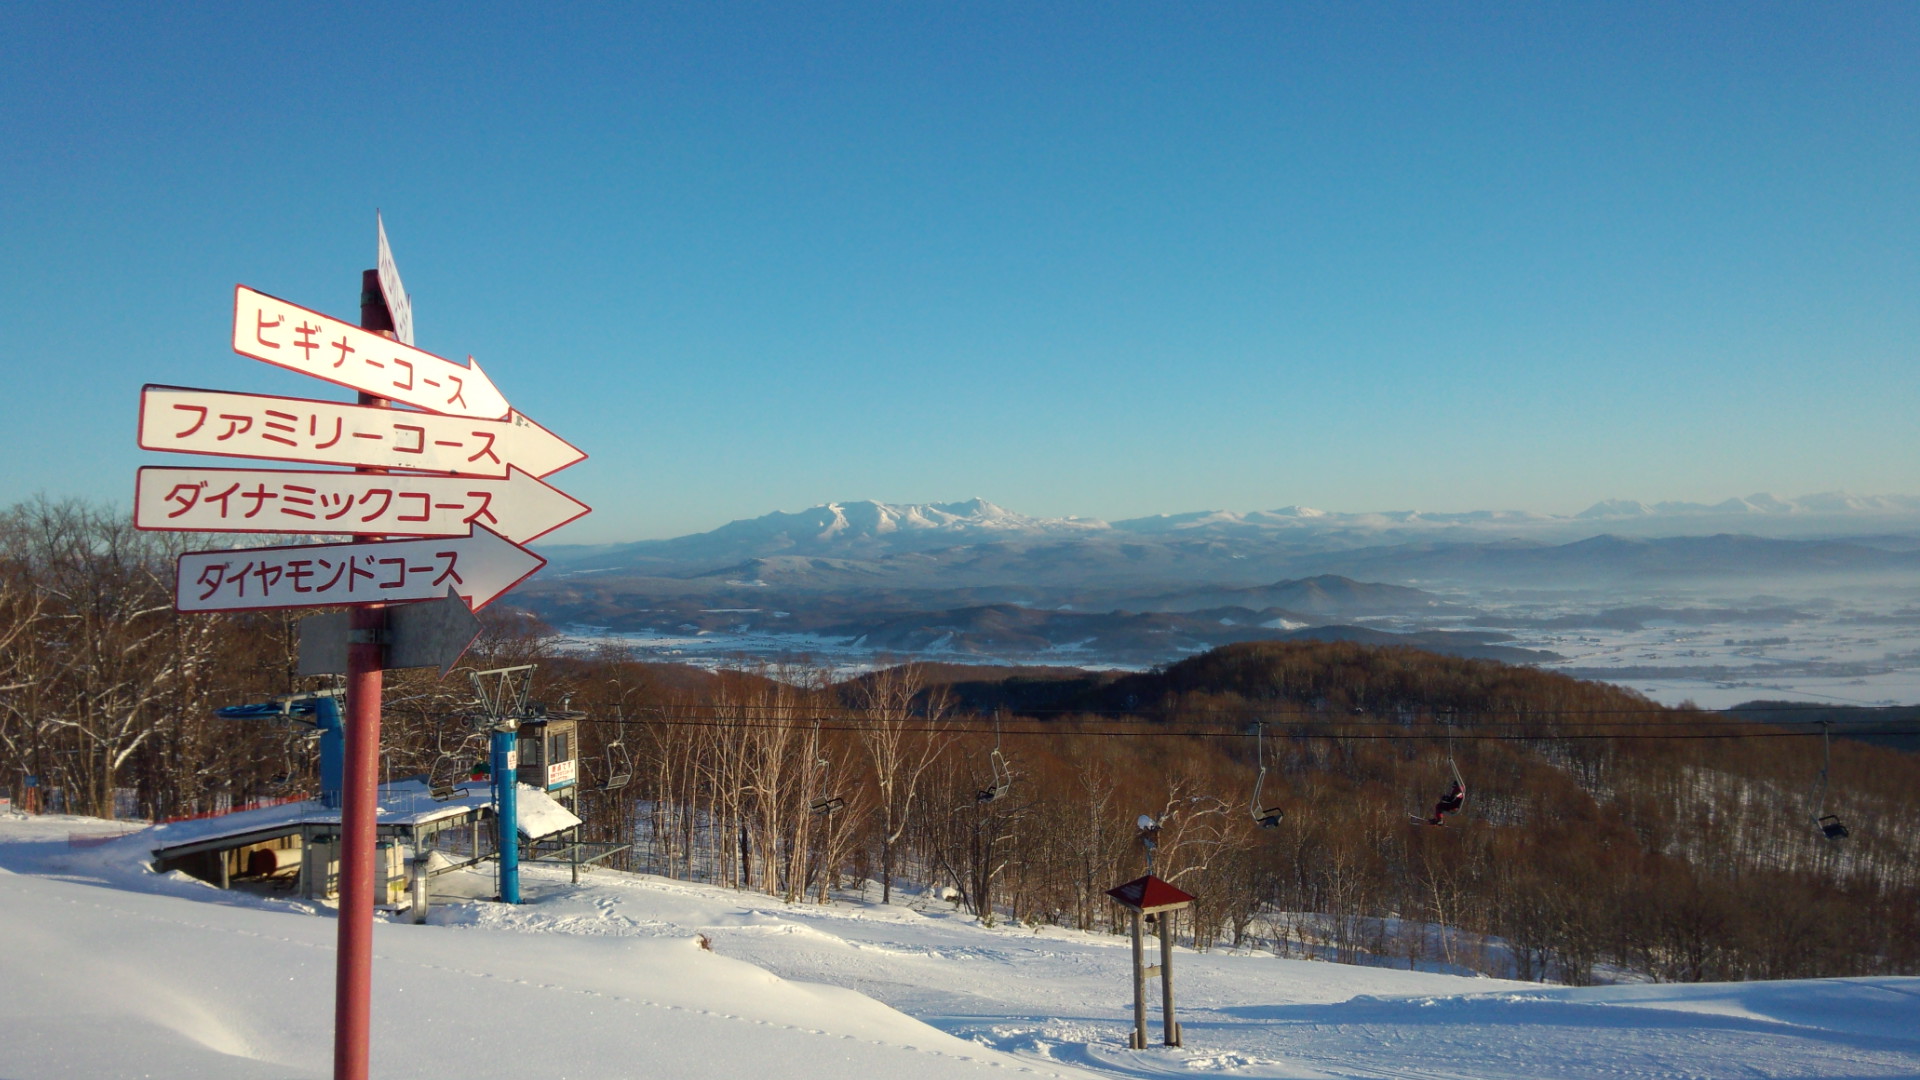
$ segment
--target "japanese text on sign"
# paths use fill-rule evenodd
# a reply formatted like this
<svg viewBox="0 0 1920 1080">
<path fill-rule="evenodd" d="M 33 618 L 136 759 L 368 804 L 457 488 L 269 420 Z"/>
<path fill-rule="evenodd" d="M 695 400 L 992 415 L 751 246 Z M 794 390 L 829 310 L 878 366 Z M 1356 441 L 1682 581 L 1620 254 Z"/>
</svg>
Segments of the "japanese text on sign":
<svg viewBox="0 0 1920 1080">
<path fill-rule="evenodd" d="M 487 530 L 476 528 L 469 536 L 195 552 L 180 556 L 175 583 L 175 608 L 181 611 L 243 610 L 442 599 L 450 587 L 476 611 L 545 565 L 543 559 Z"/>
<path fill-rule="evenodd" d="M 493 447 L 498 433 L 477 427 L 490 421 L 466 421 L 423 414 L 369 409 L 333 403 L 248 395 L 224 395 L 151 389 L 143 412 L 142 445 L 148 449 L 175 450 L 235 456 L 303 459 L 317 455 L 324 464 L 343 457 L 350 463 L 369 458 L 384 466 L 502 476 L 506 467 Z"/>
<path fill-rule="evenodd" d="M 389 473 L 145 467 L 138 472 L 134 519 L 137 528 L 177 531 L 448 535 L 465 535 L 473 525 L 483 526 L 516 543 L 534 539 L 588 512 L 587 507 L 541 481 L 515 471 L 506 480 Z"/>
<path fill-rule="evenodd" d="M 299 603 L 316 605 L 380 599 L 397 589 L 409 594 L 420 590 L 423 579 L 428 589 L 458 588 L 463 582 L 458 572 L 459 554 L 456 550 L 435 551 L 422 558 L 353 553 L 349 550 L 328 556 L 292 557 L 293 551 L 268 549 L 254 552 L 234 552 L 227 560 L 202 564 L 191 581 L 181 580 L 182 592 L 189 593 L 195 606 L 218 607 L 267 606 L 277 599 L 297 598 Z"/>
<path fill-rule="evenodd" d="M 136 525 L 142 528 L 193 531 L 301 532 L 434 535 L 465 535 L 473 523 L 502 528 L 491 506 L 500 482 L 436 477 L 352 473 L 148 468 L 139 471 L 136 495 Z"/>
<path fill-rule="evenodd" d="M 239 285 L 236 290 L 233 348 L 243 355 L 442 414 L 499 418 L 508 412 L 507 402 L 476 365 L 464 366 L 377 334 Z"/>
</svg>

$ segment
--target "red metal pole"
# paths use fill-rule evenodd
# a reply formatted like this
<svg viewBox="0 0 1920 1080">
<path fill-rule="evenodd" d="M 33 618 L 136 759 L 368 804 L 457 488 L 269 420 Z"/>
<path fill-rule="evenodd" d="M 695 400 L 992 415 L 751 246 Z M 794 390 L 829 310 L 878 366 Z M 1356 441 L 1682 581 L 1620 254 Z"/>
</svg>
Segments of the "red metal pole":
<svg viewBox="0 0 1920 1080">
<path fill-rule="evenodd" d="M 335 1080 L 367 1080 L 369 1068 L 373 912 L 377 874 L 377 799 L 385 608 L 375 605 L 351 608 L 345 727 L 346 760 L 342 800 L 341 867 L 336 983 Z M 380 291 L 377 269 L 362 272 L 361 327 L 391 333 L 392 320 Z M 389 400 L 361 393 L 359 404 L 386 407 Z M 361 537 L 356 542 L 373 541 L 378 537 Z"/>
</svg>

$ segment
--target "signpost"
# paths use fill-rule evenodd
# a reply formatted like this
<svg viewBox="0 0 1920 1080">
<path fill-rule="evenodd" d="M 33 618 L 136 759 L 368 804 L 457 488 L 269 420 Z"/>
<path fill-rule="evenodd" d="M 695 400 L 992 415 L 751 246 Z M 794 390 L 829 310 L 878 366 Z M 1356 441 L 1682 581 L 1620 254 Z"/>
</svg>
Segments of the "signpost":
<svg viewBox="0 0 1920 1080">
<path fill-rule="evenodd" d="M 151 385 L 142 391 L 139 445 L 150 450 L 327 465 L 401 469 L 503 479 L 511 468 L 542 478 L 585 459 L 586 455 L 520 413 L 511 411 L 503 421 L 456 417 L 314 400 Z"/>
<path fill-rule="evenodd" d="M 191 552 L 178 559 L 174 606 L 183 613 L 344 606 L 347 612 L 310 618 L 302 628 L 300 672 L 345 672 L 347 708 L 341 814 L 341 879 L 336 986 L 335 1080 L 366 1080 L 368 1066 L 382 668 L 389 666 L 452 666 L 480 629 L 473 614 L 545 565 L 520 545 L 588 512 L 588 508 L 540 480 L 586 456 L 512 408 L 476 362 L 462 365 L 414 347 L 411 306 L 378 216 L 377 268 L 363 272 L 358 327 L 249 288 L 236 285 L 232 345 L 237 353 L 359 391 L 355 404 L 151 385 L 142 392 L 139 444 L 149 450 L 350 467 L 353 471 L 144 467 L 137 478 L 135 525 L 143 529 L 246 533 L 352 535 L 350 542 Z"/>
</svg>

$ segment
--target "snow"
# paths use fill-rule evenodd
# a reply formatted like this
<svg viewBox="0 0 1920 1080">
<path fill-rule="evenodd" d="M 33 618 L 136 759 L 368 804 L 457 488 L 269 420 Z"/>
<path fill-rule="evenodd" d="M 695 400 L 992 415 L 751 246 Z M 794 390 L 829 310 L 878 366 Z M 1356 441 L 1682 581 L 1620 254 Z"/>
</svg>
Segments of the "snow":
<svg viewBox="0 0 1920 1080">
<path fill-rule="evenodd" d="M 1879 978 L 1736 984 L 1570 988 L 1276 958 L 1262 953 L 1175 950 L 1174 964 L 1187 1047 L 1160 1048 L 1157 1002 L 1151 1010 L 1151 1050 L 1124 1049 L 1130 1014 L 1124 939 L 1052 928 L 984 927 L 929 892 L 906 905 L 846 899 L 831 905 L 786 905 L 762 895 L 600 870 L 573 888 L 565 871 L 525 868 L 525 905 L 438 900 L 427 926 L 382 922 L 375 931 L 374 1075 L 385 1077 L 740 1077 L 840 1080 L 858 1076 L 1132 1078 L 1210 1074 L 1266 1078 L 1912 1077 L 1920 1074 L 1920 978 Z M 70 834 L 118 835 L 127 826 L 72 818 L 0 820 L 0 1076 L 19 1077 L 323 1077 L 329 1074 L 334 923 L 315 908 L 143 872 L 138 835 L 72 850 Z"/>
<path fill-rule="evenodd" d="M 517 789 L 516 812 L 516 826 L 519 834 L 530 839 L 545 837 L 581 825 L 580 819 L 545 792 L 525 784 L 518 784 Z"/>
<path fill-rule="evenodd" d="M 141 833 L 147 849 L 170 848 L 203 840 L 246 833 L 261 829 L 309 824 L 330 824 L 340 822 L 340 811 L 309 800 L 153 826 Z M 454 797 L 444 801 L 433 800 L 424 781 L 408 780 L 381 785 L 377 794 L 379 825 L 420 825 L 492 804 L 486 782 L 465 782 L 456 788 Z M 547 793 L 523 783 L 518 785 L 517 818 L 518 833 L 530 839 L 539 839 L 579 825 L 581 821 Z"/>
<path fill-rule="evenodd" d="M 1844 604 L 1806 603 L 1793 619 L 1680 624 L 1655 620 L 1638 630 L 1583 628 L 1558 632 L 1518 631 L 1511 645 L 1554 652 L 1565 658 L 1544 666 L 1581 678 L 1601 680 L 1632 688 L 1665 705 L 1691 701 L 1704 708 L 1724 708 L 1755 699 L 1870 705 L 1888 705 L 1920 701 L 1920 620 L 1910 619 L 1912 596 L 1900 589 L 1874 602 L 1854 597 Z"/>
</svg>

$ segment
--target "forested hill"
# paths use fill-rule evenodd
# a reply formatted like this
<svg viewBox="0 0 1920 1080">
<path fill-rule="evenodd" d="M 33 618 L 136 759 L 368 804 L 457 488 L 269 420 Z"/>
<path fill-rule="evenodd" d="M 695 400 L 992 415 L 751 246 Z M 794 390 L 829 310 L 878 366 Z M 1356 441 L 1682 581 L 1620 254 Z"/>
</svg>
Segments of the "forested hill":
<svg viewBox="0 0 1920 1080">
<path fill-rule="evenodd" d="M 951 687 L 971 709 L 1041 715 L 1077 712 L 1162 718 L 1190 710 L 1197 705 L 1305 719 L 1363 712 L 1393 716 L 1452 717 L 1460 723 L 1477 714 L 1547 719 L 1681 715 L 1679 710 L 1664 709 L 1631 690 L 1525 666 L 1359 642 L 1303 640 L 1231 644 L 1149 672 L 1128 674 L 1056 668 L 1000 668 L 923 665 L 933 683 Z"/>
<path fill-rule="evenodd" d="M 1828 787 L 1816 786 L 1823 753 L 1816 727 L 1764 725 L 1724 714 L 1662 707 L 1628 690 L 1529 668 L 1351 643 L 1248 643 L 1214 650 L 1154 672 L 1123 675 L 1031 670 L 995 677 L 978 669 L 928 673 L 961 701 L 982 712 L 1004 709 L 1008 729 L 1060 732 L 1017 742 L 1037 783 L 1063 791 L 1094 754 L 1132 783 L 1192 785 L 1241 802 L 1240 816 L 1273 805 L 1287 812 L 1279 828 L 1252 831 L 1248 881 L 1202 874 L 1205 887 L 1259 897 L 1282 910 L 1329 913 L 1361 949 L 1424 955 L 1432 942 L 1401 942 L 1367 919 L 1397 916 L 1500 939 L 1513 949 L 1514 973 L 1582 982 L 1609 966 L 1675 979 L 1808 976 L 1915 969 L 1920 957 L 1920 851 L 1909 826 L 1920 806 L 1920 757 L 1836 739 Z M 1467 806 L 1444 830 L 1418 824 L 1449 781 L 1455 765 L 1468 783 Z M 1086 734 L 1126 729 L 1130 719 L 1164 735 L 1122 748 Z M 1824 839 L 1813 819 L 1836 814 L 1853 832 L 1845 841 Z"/>
</svg>

